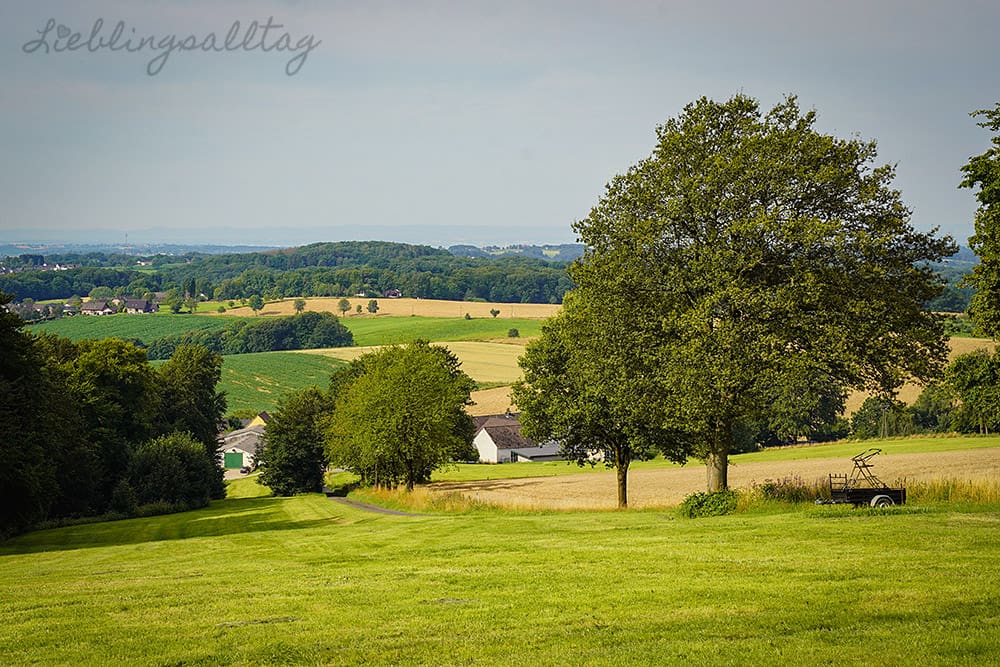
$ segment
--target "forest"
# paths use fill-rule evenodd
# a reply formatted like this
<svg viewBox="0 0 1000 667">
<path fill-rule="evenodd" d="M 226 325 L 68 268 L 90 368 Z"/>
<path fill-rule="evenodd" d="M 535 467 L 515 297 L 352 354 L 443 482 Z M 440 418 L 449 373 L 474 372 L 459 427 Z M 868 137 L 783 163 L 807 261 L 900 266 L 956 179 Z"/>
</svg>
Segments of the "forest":
<svg viewBox="0 0 1000 667">
<path fill-rule="evenodd" d="M 110 288 L 116 295 L 141 297 L 149 293 L 183 289 L 189 282 L 199 295 L 220 300 L 243 299 L 256 294 L 271 299 L 299 296 L 381 295 L 390 290 L 399 290 L 405 297 L 525 303 L 559 303 L 572 284 L 566 272 L 567 263 L 521 256 L 479 257 L 456 257 L 446 250 L 408 244 L 373 242 L 318 243 L 296 248 L 256 253 L 151 257 L 148 266 L 136 267 L 136 257 L 97 254 L 43 257 L 48 263 L 74 261 L 88 264 L 62 271 L 41 271 L 26 263 L 7 262 L 18 271 L 0 275 L 0 290 L 15 295 L 16 299 L 48 300 L 90 295 L 95 288 Z M 112 269 L 112 261 L 121 262 Z"/>
</svg>

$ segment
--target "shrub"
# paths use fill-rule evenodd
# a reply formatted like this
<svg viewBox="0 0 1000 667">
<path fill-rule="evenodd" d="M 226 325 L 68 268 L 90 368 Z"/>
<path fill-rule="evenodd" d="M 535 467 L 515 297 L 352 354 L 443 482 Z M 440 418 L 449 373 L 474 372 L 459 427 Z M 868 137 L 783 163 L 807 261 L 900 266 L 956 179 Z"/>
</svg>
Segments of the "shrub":
<svg viewBox="0 0 1000 667">
<path fill-rule="evenodd" d="M 512 338 L 516 338 L 520 336 L 519 331 L 517 328 L 512 328 L 508 330 L 507 336 Z"/>
<path fill-rule="evenodd" d="M 746 494 L 751 502 L 754 500 L 775 501 L 792 503 L 813 502 L 821 497 L 823 489 L 821 484 L 817 482 L 811 484 L 804 482 L 801 478 L 797 477 L 787 477 L 776 480 L 766 479 L 761 483 L 752 482 Z"/>
<path fill-rule="evenodd" d="M 688 518 L 693 518 L 724 515 L 733 513 L 737 509 L 738 494 L 730 489 L 717 492 L 699 492 L 687 496 L 681 504 L 679 509 L 682 515 Z"/>
<path fill-rule="evenodd" d="M 189 434 L 175 432 L 148 442 L 138 448 L 129 464 L 127 479 L 134 492 L 134 502 L 143 505 L 166 503 L 180 508 L 192 508 L 207 506 L 218 474 L 216 465 L 207 455 L 203 444 L 194 440 Z"/>
</svg>

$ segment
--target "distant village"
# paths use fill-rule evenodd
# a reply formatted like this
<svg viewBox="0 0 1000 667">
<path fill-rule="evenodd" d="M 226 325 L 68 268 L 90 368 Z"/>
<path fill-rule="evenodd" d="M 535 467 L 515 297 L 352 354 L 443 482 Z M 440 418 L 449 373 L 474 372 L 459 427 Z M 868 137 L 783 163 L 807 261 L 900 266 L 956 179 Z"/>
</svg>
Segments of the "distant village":
<svg viewBox="0 0 1000 667">
<path fill-rule="evenodd" d="M 26 299 L 22 302 L 7 304 L 6 309 L 10 312 L 16 313 L 24 320 L 31 321 L 79 315 L 101 316 L 120 313 L 137 314 L 153 313 L 159 310 L 159 306 L 155 300 L 118 297 L 107 299 L 91 299 L 85 302 L 80 299 L 74 299 L 61 303 L 36 303 L 30 299 Z"/>
</svg>

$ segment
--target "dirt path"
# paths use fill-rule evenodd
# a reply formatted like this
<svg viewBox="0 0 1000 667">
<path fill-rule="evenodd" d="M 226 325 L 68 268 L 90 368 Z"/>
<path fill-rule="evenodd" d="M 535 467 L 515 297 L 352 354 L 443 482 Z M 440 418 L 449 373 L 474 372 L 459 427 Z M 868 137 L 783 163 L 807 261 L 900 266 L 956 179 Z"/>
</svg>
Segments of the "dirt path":
<svg viewBox="0 0 1000 667">
<path fill-rule="evenodd" d="M 357 509 L 374 513 L 398 516 L 419 516 L 418 514 L 382 507 L 344 497 L 336 496 L 328 496 L 332 501 Z"/>
<path fill-rule="evenodd" d="M 613 509 L 616 504 L 616 479 L 613 471 L 556 477 L 466 482 L 445 482 L 433 484 L 432 490 L 439 493 L 458 492 L 482 501 L 515 508 L 556 509 Z M 898 479 L 923 480 L 950 478 L 965 480 L 1000 478 L 1000 448 L 937 453 L 884 455 L 880 457 L 875 472 L 889 485 Z M 705 489 L 705 467 L 699 464 L 693 463 L 681 468 L 631 471 L 629 477 L 629 504 L 634 508 L 678 505 L 686 495 Z M 850 472 L 851 464 L 848 459 L 836 458 L 781 462 L 748 463 L 729 466 L 730 487 L 739 488 L 768 479 L 798 477 L 807 482 L 823 479 L 831 472 Z"/>
</svg>

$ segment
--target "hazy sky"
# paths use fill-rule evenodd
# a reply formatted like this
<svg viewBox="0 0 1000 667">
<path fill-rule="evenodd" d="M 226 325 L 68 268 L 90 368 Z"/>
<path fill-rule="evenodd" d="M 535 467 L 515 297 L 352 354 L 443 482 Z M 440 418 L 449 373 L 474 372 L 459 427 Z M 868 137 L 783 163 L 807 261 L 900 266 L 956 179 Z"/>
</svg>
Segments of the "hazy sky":
<svg viewBox="0 0 1000 667">
<path fill-rule="evenodd" d="M 743 91 L 770 107 L 786 93 L 797 94 L 803 107 L 818 109 L 821 130 L 878 140 L 881 161 L 898 164 L 897 182 L 920 230 L 938 226 L 963 243 L 972 231 L 973 192 L 956 189 L 961 164 L 986 149 L 989 135 L 967 113 L 1000 100 L 1000 2 L 983 1 L 703 2 L 606 1 L 548 2 L 261 0 L 4 1 L 0 8 L 0 241 L 56 238 L 141 241 L 297 244 L 311 241 L 372 238 L 446 245 L 454 243 L 572 242 L 571 221 L 586 216 L 611 176 L 651 153 L 655 127 L 701 95 L 722 99 Z M 146 73 L 165 49 L 122 50 L 125 40 L 153 36 L 158 44 L 174 35 L 198 43 L 195 51 L 172 50 L 153 77 Z M 221 49 L 231 30 L 230 48 L 243 41 L 250 23 L 269 20 L 284 27 L 258 33 L 246 44 L 278 48 L 211 51 L 210 34 Z M 98 18 L 104 24 L 87 46 L 57 53 L 73 31 L 88 41 Z M 124 24 L 115 50 L 106 47 L 119 20 Z"/>
</svg>

